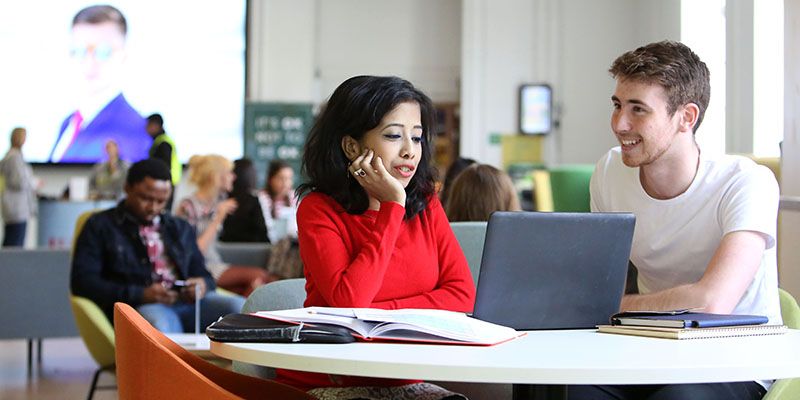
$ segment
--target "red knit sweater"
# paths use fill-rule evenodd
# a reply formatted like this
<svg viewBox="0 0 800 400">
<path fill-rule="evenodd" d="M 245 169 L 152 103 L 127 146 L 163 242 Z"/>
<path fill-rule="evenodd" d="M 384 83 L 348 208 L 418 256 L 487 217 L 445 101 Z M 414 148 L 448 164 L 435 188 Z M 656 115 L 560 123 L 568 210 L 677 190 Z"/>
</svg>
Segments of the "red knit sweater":
<svg viewBox="0 0 800 400">
<path fill-rule="evenodd" d="M 432 196 L 427 209 L 410 220 L 403 221 L 405 209 L 395 202 L 382 202 L 379 211 L 369 210 L 359 215 L 348 214 L 335 200 L 325 194 L 311 193 L 300 204 L 297 215 L 300 252 L 307 281 L 305 306 L 368 307 L 387 309 L 410 308 L 442 309 L 463 312 L 471 312 L 475 301 L 475 288 L 465 257 L 456 240 L 439 200 Z M 392 386 L 415 382 L 411 381 L 337 376 L 333 379 L 330 375 L 283 370 L 278 370 L 278 380 L 305 390 L 317 387 L 340 386 Z"/>
</svg>

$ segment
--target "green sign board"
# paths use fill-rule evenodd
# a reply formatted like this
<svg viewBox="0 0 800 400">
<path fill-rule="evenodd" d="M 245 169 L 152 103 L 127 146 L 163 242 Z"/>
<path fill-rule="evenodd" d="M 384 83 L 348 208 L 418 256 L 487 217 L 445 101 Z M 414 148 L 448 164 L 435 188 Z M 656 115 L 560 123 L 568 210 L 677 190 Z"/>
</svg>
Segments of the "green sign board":
<svg viewBox="0 0 800 400">
<path fill-rule="evenodd" d="M 245 128 L 244 155 L 252 160 L 258 172 L 258 186 L 264 185 L 269 162 L 274 159 L 280 159 L 291 165 L 295 173 L 295 185 L 299 184 L 302 152 L 308 132 L 313 122 L 312 104 L 308 103 L 248 103 L 245 107 Z"/>
</svg>

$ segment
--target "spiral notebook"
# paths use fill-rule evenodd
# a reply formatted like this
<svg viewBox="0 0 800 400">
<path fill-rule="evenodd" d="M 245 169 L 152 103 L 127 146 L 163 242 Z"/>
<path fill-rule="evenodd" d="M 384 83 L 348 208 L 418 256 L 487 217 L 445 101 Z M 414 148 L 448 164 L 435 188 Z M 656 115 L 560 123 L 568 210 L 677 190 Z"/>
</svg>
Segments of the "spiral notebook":
<svg viewBox="0 0 800 400">
<path fill-rule="evenodd" d="M 716 314 L 693 312 L 686 310 L 674 310 L 670 311 L 628 311 L 615 314 L 611 318 L 611 325 L 636 326 L 665 327 L 674 328 L 706 328 L 728 326 L 734 326 L 757 325 L 766 324 L 768 320 L 767 316 L 751 315 L 727 314 Z"/>
<path fill-rule="evenodd" d="M 605 333 L 652 337 L 674 339 L 700 339 L 768 335 L 776 335 L 786 333 L 788 328 L 784 325 L 753 325 L 731 326 L 704 328 L 676 328 L 645 326 L 600 325 L 599 325 L 597 325 L 598 332 Z"/>
</svg>

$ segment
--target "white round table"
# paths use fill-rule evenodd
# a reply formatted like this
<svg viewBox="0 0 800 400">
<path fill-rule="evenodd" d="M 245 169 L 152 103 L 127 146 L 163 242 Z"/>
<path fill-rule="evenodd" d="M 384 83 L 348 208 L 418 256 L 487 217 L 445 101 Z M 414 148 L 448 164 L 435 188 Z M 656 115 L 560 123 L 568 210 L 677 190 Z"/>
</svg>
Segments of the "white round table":
<svg viewBox="0 0 800 400">
<path fill-rule="evenodd" d="M 674 340 L 597 333 L 593 330 L 568 330 L 564 331 L 531 331 L 524 336 L 506 343 L 489 347 L 365 342 L 344 344 L 211 343 L 211 353 L 228 359 L 265 366 L 315 372 L 376 377 L 468 382 L 506 383 L 533 385 L 604 384 L 659 384 L 745 381 L 800 377 L 800 331 L 792 330 L 782 335 L 714 339 Z M 555 386 L 558 397 L 564 391 Z"/>
</svg>

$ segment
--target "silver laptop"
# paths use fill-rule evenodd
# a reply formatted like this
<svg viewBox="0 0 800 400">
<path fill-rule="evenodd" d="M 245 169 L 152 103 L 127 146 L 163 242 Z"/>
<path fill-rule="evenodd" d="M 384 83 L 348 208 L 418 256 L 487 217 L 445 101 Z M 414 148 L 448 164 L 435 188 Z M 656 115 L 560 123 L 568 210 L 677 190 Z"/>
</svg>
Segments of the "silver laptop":
<svg viewBox="0 0 800 400">
<path fill-rule="evenodd" d="M 607 324 L 611 315 L 618 312 L 625 285 L 635 221 L 634 215 L 629 213 L 553 213 L 531 212 L 494 212 L 488 223 L 477 289 L 477 296 L 473 316 L 479 319 L 515 328 L 519 330 L 592 328 L 599 324 Z"/>
</svg>

